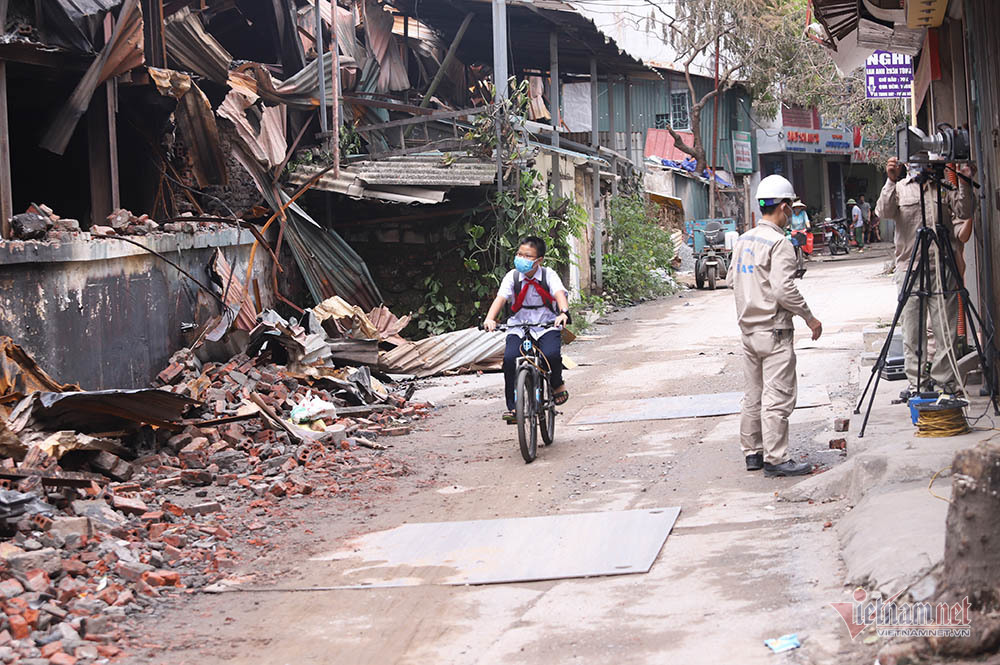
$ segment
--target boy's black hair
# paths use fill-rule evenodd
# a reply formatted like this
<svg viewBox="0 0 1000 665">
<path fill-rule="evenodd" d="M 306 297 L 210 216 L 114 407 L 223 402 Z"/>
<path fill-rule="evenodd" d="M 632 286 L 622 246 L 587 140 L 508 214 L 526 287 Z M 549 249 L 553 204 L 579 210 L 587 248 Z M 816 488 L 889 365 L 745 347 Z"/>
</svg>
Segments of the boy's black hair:
<svg viewBox="0 0 1000 665">
<path fill-rule="evenodd" d="M 790 204 L 792 203 L 791 199 L 784 199 L 776 204 L 767 206 L 761 205 L 760 208 L 762 215 L 769 215 L 773 213 L 779 206 L 786 202 Z"/>
<path fill-rule="evenodd" d="M 539 257 L 544 257 L 546 252 L 546 243 L 541 237 L 531 235 L 533 236 L 524 236 L 519 242 L 519 246 L 524 245 L 528 245 L 535 249 Z"/>
</svg>

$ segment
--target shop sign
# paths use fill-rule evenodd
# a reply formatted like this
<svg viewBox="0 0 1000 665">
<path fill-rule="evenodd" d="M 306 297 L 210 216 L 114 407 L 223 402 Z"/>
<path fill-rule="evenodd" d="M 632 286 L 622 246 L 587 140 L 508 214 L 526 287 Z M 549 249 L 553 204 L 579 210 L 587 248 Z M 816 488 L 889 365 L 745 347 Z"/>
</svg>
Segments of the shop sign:
<svg viewBox="0 0 1000 665">
<path fill-rule="evenodd" d="M 733 158 L 734 172 L 738 174 L 748 174 L 753 172 L 752 147 L 750 133 L 741 131 L 732 131 Z"/>
<path fill-rule="evenodd" d="M 910 98 L 913 81 L 913 69 L 911 56 L 903 54 L 884 51 L 876 51 L 866 60 L 866 97 L 870 99 L 879 99 Z"/>
</svg>

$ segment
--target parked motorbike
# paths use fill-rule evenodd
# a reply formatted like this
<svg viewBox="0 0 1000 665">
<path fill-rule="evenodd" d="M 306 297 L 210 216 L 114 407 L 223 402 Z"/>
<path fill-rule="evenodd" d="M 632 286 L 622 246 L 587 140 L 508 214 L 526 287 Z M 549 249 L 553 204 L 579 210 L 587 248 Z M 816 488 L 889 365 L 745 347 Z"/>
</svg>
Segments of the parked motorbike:
<svg viewBox="0 0 1000 665">
<path fill-rule="evenodd" d="M 849 253 L 849 234 L 847 221 L 847 217 L 835 218 L 837 219 L 826 218 L 824 226 L 824 238 L 831 255 L 836 255 L 842 253 L 846 255 Z"/>
</svg>

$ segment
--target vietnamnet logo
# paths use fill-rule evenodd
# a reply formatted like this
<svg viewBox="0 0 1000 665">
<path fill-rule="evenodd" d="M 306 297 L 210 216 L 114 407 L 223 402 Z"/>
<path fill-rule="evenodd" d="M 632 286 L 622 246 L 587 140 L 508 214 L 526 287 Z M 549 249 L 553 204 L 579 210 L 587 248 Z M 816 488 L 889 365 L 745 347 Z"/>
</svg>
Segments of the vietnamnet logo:
<svg viewBox="0 0 1000 665">
<path fill-rule="evenodd" d="M 844 621 L 853 640 L 869 626 L 873 626 L 879 636 L 886 637 L 900 636 L 905 637 L 967 637 L 971 636 L 970 605 L 968 597 L 957 603 L 897 602 L 901 592 L 888 599 L 870 598 L 864 589 L 858 588 L 853 595 L 854 601 L 830 603 Z"/>
</svg>

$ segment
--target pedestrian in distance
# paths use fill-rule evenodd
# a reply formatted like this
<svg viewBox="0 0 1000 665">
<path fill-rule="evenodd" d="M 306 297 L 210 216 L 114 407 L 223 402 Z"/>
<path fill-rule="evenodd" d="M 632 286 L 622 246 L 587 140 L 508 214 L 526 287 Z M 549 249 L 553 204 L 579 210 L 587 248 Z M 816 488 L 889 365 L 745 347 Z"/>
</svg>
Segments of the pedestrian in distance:
<svg viewBox="0 0 1000 665">
<path fill-rule="evenodd" d="M 859 252 L 863 251 L 864 241 L 864 220 L 862 211 L 856 200 L 852 198 L 847 201 L 847 205 L 851 210 L 852 225 L 856 243 L 859 249 Z"/>
<path fill-rule="evenodd" d="M 511 315 L 507 321 L 508 325 L 529 324 L 543 326 L 552 322 L 554 328 L 531 327 L 531 331 L 551 369 L 550 379 L 555 403 L 561 405 L 568 401 L 569 393 L 562 379 L 563 367 L 561 353 L 561 327 L 569 323 L 569 307 L 567 291 L 555 270 L 541 265 L 546 252 L 546 242 L 537 236 L 527 236 L 520 241 L 512 270 L 506 274 L 482 325 L 486 331 L 496 331 L 497 318 L 505 306 L 510 303 Z M 524 333 L 522 327 L 507 330 L 506 344 L 503 362 L 506 408 L 502 418 L 509 423 L 516 422 L 515 410 L 516 366 Z"/>
<path fill-rule="evenodd" d="M 796 260 L 794 249 L 784 233 L 792 215 L 792 204 L 797 198 L 790 182 L 781 176 L 771 175 L 762 180 L 757 190 L 756 201 L 762 215 L 761 223 L 737 239 L 726 283 L 734 293 L 744 359 L 745 393 L 741 406 L 740 443 L 748 472 L 762 469 L 767 477 L 806 475 L 812 472 L 812 465 L 793 461 L 788 454 L 788 419 L 794 409 L 797 396 L 797 381 L 793 318 L 799 316 L 805 320 L 815 341 L 822 335 L 822 324 L 812 313 L 795 283 Z"/>
</svg>

